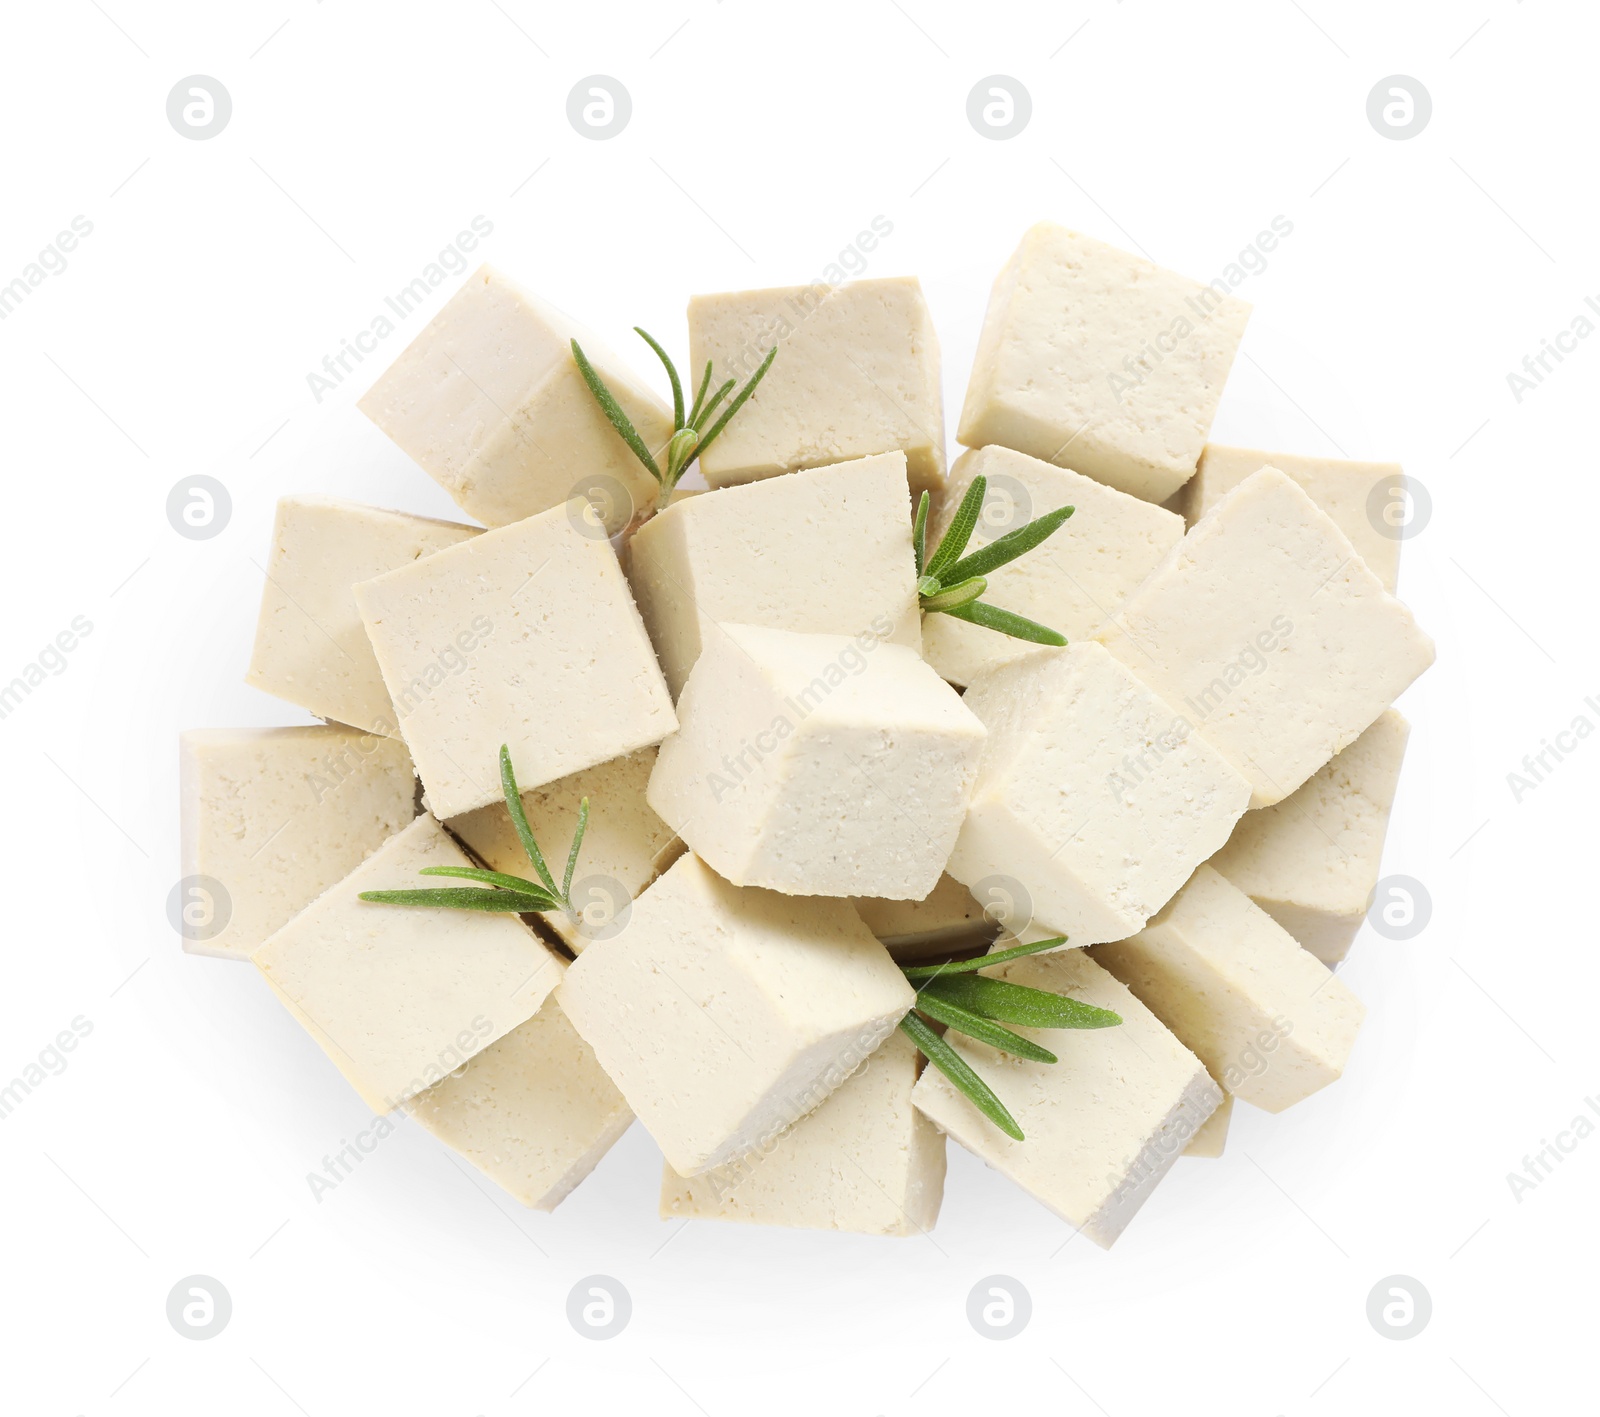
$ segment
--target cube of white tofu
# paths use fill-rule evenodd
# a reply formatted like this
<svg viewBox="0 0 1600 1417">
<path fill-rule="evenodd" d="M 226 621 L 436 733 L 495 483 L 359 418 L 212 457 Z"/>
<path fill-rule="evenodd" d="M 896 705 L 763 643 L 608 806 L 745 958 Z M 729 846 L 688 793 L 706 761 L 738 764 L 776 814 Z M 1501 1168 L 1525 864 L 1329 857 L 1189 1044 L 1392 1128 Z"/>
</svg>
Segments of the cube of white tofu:
<svg viewBox="0 0 1600 1417">
<path fill-rule="evenodd" d="M 257 949 L 251 958 L 282 1001 L 376 1113 L 386 1113 L 437 1082 L 534 1015 L 560 980 L 559 960 L 515 915 L 375 903 L 359 899 L 364 891 L 423 888 L 440 883 L 417 874 L 425 866 L 468 866 L 472 863 L 432 816 L 424 814 L 311 904 Z"/>
<path fill-rule="evenodd" d="M 697 371 L 714 360 L 716 382 L 737 378 L 741 387 L 775 345 L 779 353 L 757 390 L 700 461 L 700 469 L 713 488 L 891 451 L 904 452 L 913 489 L 936 488 L 944 481 L 945 461 L 938 339 L 919 282 L 913 277 L 856 280 L 834 288 L 798 286 L 694 296 L 689 303 L 690 367 Z"/>
<path fill-rule="evenodd" d="M 1128 986 L 1177 1037 L 1200 1058 L 1226 1091 L 1270 1112 L 1280 1112 L 1340 1077 L 1366 1011 L 1349 989 L 1242 892 L 1208 866 L 1202 866 L 1175 897 L 1136 937 L 1093 949 L 1094 959 Z"/>
<path fill-rule="evenodd" d="M 486 264 L 478 269 L 358 402 L 362 411 L 446 490 L 467 514 L 494 528 L 535 515 L 598 487 L 608 530 L 614 533 L 657 498 L 657 484 L 604 416 L 573 360 L 569 342 L 575 338 L 657 459 L 673 433 L 670 411 L 597 337 Z"/>
<path fill-rule="evenodd" d="M 1339 527 L 1368 566 L 1392 595 L 1396 588 L 1401 542 L 1394 527 L 1381 531 L 1382 510 L 1397 504 L 1406 481 L 1400 464 L 1348 460 L 1266 452 L 1208 443 L 1201 455 L 1195 476 L 1181 489 L 1182 512 L 1191 526 L 1207 513 L 1234 487 L 1264 466 L 1272 466 L 1292 478 Z"/>
<path fill-rule="evenodd" d="M 559 993 L 560 1005 L 677 1172 L 689 1176 L 723 1164 L 765 1144 L 822 1101 L 874 1051 L 913 1003 L 914 991 L 846 901 L 798 898 L 732 886 L 692 854 L 686 854 L 636 901 L 625 929 L 611 938 L 593 941 L 567 972 Z"/>
<path fill-rule="evenodd" d="M 868 1061 L 814 1109 L 773 1140 L 769 1147 L 689 1179 L 664 1166 L 660 1200 L 661 1218 L 707 1219 L 894 1236 L 922 1234 L 933 1228 L 942 1200 L 946 1163 L 944 1136 L 912 1104 L 912 1091 L 919 1072 L 920 1053 L 898 1029 L 885 1039 Z"/>
<path fill-rule="evenodd" d="M 923 900 L 891 900 L 879 898 L 857 898 L 851 902 L 864 922 L 897 962 L 907 963 L 992 943 L 1000 928 L 997 921 L 989 917 L 967 887 L 946 874 Z"/>
<path fill-rule="evenodd" d="M 185 937 L 188 952 L 241 960 L 325 890 L 344 877 L 416 816 L 416 782 L 404 745 L 392 739 L 336 725 L 262 729 L 210 729 L 186 731 L 179 741 L 183 872 L 219 884 L 227 898 L 187 902 L 207 917 Z M 216 895 L 214 887 L 203 883 L 194 889 Z"/>
<path fill-rule="evenodd" d="M 1248 303 L 1069 229 L 1043 221 L 1030 229 L 993 286 L 956 436 L 968 448 L 997 443 L 1066 466 L 1146 501 L 1162 503 L 1193 475 L 1250 312 Z"/>
<path fill-rule="evenodd" d="M 476 1054 L 465 1066 L 413 1098 L 410 1116 L 525 1206 L 550 1212 L 589 1174 L 634 1119 L 622 1097 L 565 1016 L 554 997 L 548 997 L 529 1020 Z"/>
<path fill-rule="evenodd" d="M 593 938 L 613 933 L 624 921 L 634 898 L 683 852 L 682 842 L 648 805 L 645 793 L 658 751 L 647 748 L 521 794 L 532 832 L 553 871 L 566 858 L 584 798 L 590 799 L 590 815 L 572 888 L 574 914 L 558 910 L 540 916 L 576 954 Z M 448 828 L 492 870 L 531 879 L 534 872 L 503 802 L 451 820 Z"/>
<path fill-rule="evenodd" d="M 1215 749 L 1100 645 L 1086 640 L 1063 650 L 1042 650 L 979 678 L 962 701 L 990 731 L 968 815 L 948 864 L 948 873 L 971 887 L 993 876 L 1015 881 L 1031 897 L 1033 921 L 1079 946 L 1120 939 L 1138 930 L 1225 840 L 1248 805 L 1249 786 Z"/>
<path fill-rule="evenodd" d="M 1229 1131 L 1233 1109 L 1233 1095 L 1224 1093 L 1222 1101 L 1211 1115 L 1205 1119 L 1193 1133 L 1182 1154 L 1187 1156 L 1205 1159 L 1217 1159 L 1223 1155 Z"/>
<path fill-rule="evenodd" d="M 718 633 L 716 623 L 730 621 L 793 631 L 853 635 L 862 632 L 920 649 L 919 610 L 905 456 L 897 451 L 675 502 L 641 528 L 629 541 L 629 577 L 673 696 L 679 695 L 705 640 Z"/>
<path fill-rule="evenodd" d="M 1093 634 L 1182 538 L 1184 529 L 1181 517 L 1079 474 L 998 445 L 963 453 L 953 465 L 927 540 L 931 549 L 943 535 L 973 478 L 981 474 L 989 480 L 984 512 L 968 545 L 974 551 L 1033 519 L 1070 505 L 1076 512 L 1043 543 L 1019 559 L 988 574 L 985 601 L 1047 625 L 1072 641 Z M 951 683 L 967 685 L 984 672 L 1025 656 L 1033 645 L 942 613 L 929 613 L 923 618 L 923 656 Z"/>
<path fill-rule="evenodd" d="M 1244 815 L 1228 842 L 1208 864 L 1238 887 L 1323 963 L 1333 965 L 1345 957 L 1365 917 L 1380 872 L 1382 850 L 1410 727 L 1399 713 L 1391 709 L 1282 802 Z"/>
<path fill-rule="evenodd" d="M 1079 950 L 1066 949 L 1014 961 L 985 971 L 989 976 L 1069 996 L 1121 1015 L 1122 1025 L 1098 1030 L 1015 1029 L 1058 1055 L 1056 1064 L 1037 1063 L 1001 1053 L 951 1030 L 945 1038 L 996 1094 L 1025 1134 L 1021 1143 L 1005 1135 L 936 1069 L 927 1066 L 913 1092 L 913 1103 L 944 1132 L 1103 1248 L 1114 1242 L 1223 1095 L 1202 1065 L 1128 990 Z"/>
<path fill-rule="evenodd" d="M 1388 594 L 1335 524 L 1292 479 L 1270 467 L 1253 474 L 1222 499 L 1096 635 L 1098 639 L 1228 759 L 1252 786 L 1252 808 L 1281 801 L 1365 729 L 1434 660 L 1434 647 L 1405 606 Z"/>
<path fill-rule="evenodd" d="M 245 681 L 327 719 L 399 738 L 398 716 L 385 685 L 355 601 L 353 586 L 476 536 L 480 529 L 329 498 L 297 495 L 279 500 L 253 653 Z"/>
<path fill-rule="evenodd" d="M 985 733 L 961 699 L 912 649 L 863 635 L 851 638 L 724 624 L 706 644 L 680 699 L 680 729 L 662 744 L 647 794 L 651 805 L 707 863 L 732 882 L 795 894 L 923 899 L 939 880 L 965 813 Z"/>
<path fill-rule="evenodd" d="M 677 725 L 671 700 L 617 558 L 586 505 L 576 501 L 491 532 L 356 586 L 356 599 L 433 813 L 446 819 L 500 800 L 499 748 L 508 743 L 520 787 L 533 788 L 658 742 Z"/>
</svg>

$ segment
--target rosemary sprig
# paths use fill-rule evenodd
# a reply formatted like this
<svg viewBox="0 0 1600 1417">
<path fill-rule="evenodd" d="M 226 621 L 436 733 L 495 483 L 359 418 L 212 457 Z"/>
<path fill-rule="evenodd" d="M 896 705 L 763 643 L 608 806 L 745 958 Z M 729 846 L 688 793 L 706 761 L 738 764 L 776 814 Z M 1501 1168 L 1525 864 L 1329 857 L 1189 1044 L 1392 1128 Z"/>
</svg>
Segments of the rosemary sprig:
<svg viewBox="0 0 1600 1417">
<path fill-rule="evenodd" d="M 694 402 L 686 413 L 683 386 L 675 366 L 662 346 L 641 327 L 634 329 L 658 356 L 667 372 L 673 395 L 674 433 L 666 448 L 666 467 L 662 468 L 574 338 L 570 343 L 574 360 L 605 416 L 662 488 L 662 506 L 666 505 L 689 464 L 709 447 L 755 390 L 774 360 L 778 349 L 774 345 L 757 370 L 721 412 L 715 423 L 709 421 L 735 387 L 736 380 L 727 380 L 714 393 L 710 393 L 714 365 L 708 361 Z"/>
<path fill-rule="evenodd" d="M 395 905 L 439 907 L 505 913 L 542 913 L 559 909 L 572 913 L 570 889 L 589 816 L 589 799 L 583 798 L 561 885 L 557 886 L 531 831 L 515 777 L 508 746 L 502 745 L 499 764 L 503 794 L 517 835 L 540 880 L 536 881 L 500 872 L 467 867 L 443 866 L 422 868 L 418 874 L 472 880 L 487 888 L 441 888 L 361 892 L 360 900 Z"/>
<path fill-rule="evenodd" d="M 921 610 L 944 613 L 1019 639 L 1049 646 L 1064 646 L 1067 640 L 1056 631 L 1020 615 L 983 602 L 980 598 L 988 589 L 987 574 L 1016 559 L 1049 538 L 1075 511 L 1071 505 L 1032 520 L 968 555 L 963 554 L 980 517 L 987 490 L 987 479 L 980 474 L 972 480 L 947 530 L 930 557 L 926 552 L 926 531 L 929 508 L 929 493 L 923 492 L 915 514 L 913 538 Z"/>
</svg>

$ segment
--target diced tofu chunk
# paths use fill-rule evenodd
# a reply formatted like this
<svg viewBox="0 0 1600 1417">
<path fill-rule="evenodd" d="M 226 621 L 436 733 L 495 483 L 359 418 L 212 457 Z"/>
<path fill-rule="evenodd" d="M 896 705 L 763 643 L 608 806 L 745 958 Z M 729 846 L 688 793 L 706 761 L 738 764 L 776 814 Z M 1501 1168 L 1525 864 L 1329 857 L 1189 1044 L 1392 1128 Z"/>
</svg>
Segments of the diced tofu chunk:
<svg viewBox="0 0 1600 1417">
<path fill-rule="evenodd" d="M 624 920 L 634 898 L 682 852 L 682 843 L 648 805 L 645 794 L 657 749 L 647 748 L 521 794 L 532 833 L 552 868 L 565 859 L 576 828 L 582 800 L 590 799 L 590 815 L 571 892 L 576 915 L 554 910 L 541 917 L 576 954 L 592 939 L 613 933 Z M 503 802 L 451 820 L 449 827 L 492 870 L 529 878 L 533 871 Z"/>
<path fill-rule="evenodd" d="M 659 455 L 672 435 L 670 411 L 595 336 L 487 265 L 480 267 L 360 400 L 360 409 L 449 493 L 466 513 L 493 528 L 536 515 L 598 487 L 608 529 L 614 533 L 656 499 L 656 483 L 604 416 L 573 360 L 569 342 L 575 337 L 652 452 Z"/>
<path fill-rule="evenodd" d="M 870 1059 L 816 1108 L 775 1139 L 770 1147 L 693 1178 L 680 1177 L 670 1166 L 664 1167 L 659 1211 L 662 1218 L 715 1219 L 781 1226 L 898 1236 L 924 1233 L 934 1225 L 941 1204 L 946 1166 L 945 1138 L 910 1102 L 921 1055 L 898 1029 L 887 1037 Z"/>
<path fill-rule="evenodd" d="M 1122 1025 L 1096 1031 L 1015 1029 L 1058 1055 L 1057 1064 L 1037 1063 L 1002 1054 L 953 1031 L 946 1039 L 988 1084 L 1019 1125 L 1026 1139 L 1018 1143 L 1003 1133 L 935 1068 L 926 1067 L 912 1094 L 915 1105 L 942 1130 L 1103 1248 L 1112 1245 L 1222 1096 L 1198 1060 L 1125 988 L 1078 949 L 1066 949 L 1013 961 L 984 972 L 994 977 L 1072 997 L 1121 1015 Z"/>
<path fill-rule="evenodd" d="M 533 1017 L 474 1056 L 464 1067 L 415 1097 L 409 1115 L 525 1206 L 550 1212 L 586 1177 L 632 1122 L 632 1113 L 583 1040 L 576 1034 L 554 997 L 548 997 Z"/>
<path fill-rule="evenodd" d="M 1228 1092 L 1270 1112 L 1280 1112 L 1340 1077 L 1364 1014 L 1364 1007 L 1345 985 L 1234 886 L 1208 866 L 1201 866 L 1187 885 L 1136 937 L 1094 949 L 1094 959 L 1128 986 L 1202 1061 Z"/>
<path fill-rule="evenodd" d="M 773 1140 L 785 1127 L 820 1103 L 873 1052 L 911 1005 L 915 993 L 846 901 L 796 898 L 730 885 L 692 854 L 686 854 L 636 901 L 625 929 L 612 938 L 593 941 L 566 974 L 559 996 L 562 1007 L 677 1172 L 689 1176 L 721 1165 Z"/>
<path fill-rule="evenodd" d="M 1014 880 L 1032 897 L 1032 919 L 1079 946 L 1123 938 L 1139 929 L 1224 841 L 1247 806 L 1250 787 L 1219 753 L 1100 645 L 1082 641 L 1064 650 L 1042 650 L 979 678 L 962 701 L 990 731 L 970 809 L 948 865 L 949 874 L 972 887 L 993 875 Z"/>
<path fill-rule="evenodd" d="M 720 874 L 739 885 L 760 886 L 793 894 L 924 899 L 938 882 L 964 816 L 985 734 L 959 697 L 913 650 L 864 635 L 850 638 L 723 624 L 705 646 L 681 697 L 680 730 L 663 742 L 647 795 L 651 806 Z"/>
<path fill-rule="evenodd" d="M 1074 469 L 1129 494 L 1160 504 L 1193 475 L 1250 312 L 1249 304 L 1064 227 L 1042 222 L 1030 229 L 993 286 L 956 436 L 969 448 L 997 443 Z"/>
<path fill-rule="evenodd" d="M 251 957 L 275 992 L 375 1112 L 387 1112 L 443 1078 L 534 1015 L 560 980 L 559 961 L 516 916 L 445 908 L 420 908 L 361 901 L 363 891 L 422 888 L 430 882 L 417 873 L 427 866 L 467 866 L 472 863 L 432 816 L 424 814 L 267 940 Z"/>
<path fill-rule="evenodd" d="M 226 911 L 225 923 L 218 931 L 215 914 L 185 939 L 186 951 L 242 960 L 326 889 L 335 884 L 416 817 L 416 781 L 404 746 L 395 740 L 336 725 L 304 727 L 190 730 L 181 736 L 180 767 L 184 875 L 209 877 L 226 891 L 226 901 L 195 902 L 211 912 Z"/>
<path fill-rule="evenodd" d="M 804 472 L 673 503 L 634 534 L 629 544 L 629 577 L 674 698 L 679 695 L 705 640 L 717 634 L 717 623 L 729 621 L 787 630 L 852 635 L 863 632 L 920 649 L 918 600 L 905 455 L 897 452 Z"/>
<path fill-rule="evenodd" d="M 1070 504 L 1076 513 L 1045 542 L 1018 560 L 989 573 L 984 601 L 1041 622 L 1072 640 L 1089 636 L 1110 616 L 1184 535 L 1181 517 L 1077 473 L 997 445 L 962 454 L 955 462 L 926 543 L 931 549 L 943 534 L 975 475 L 989 479 L 985 509 L 968 546 L 973 551 L 1036 518 Z M 979 674 L 1025 656 L 1032 645 L 941 612 L 923 617 L 923 654 L 945 679 L 956 684 L 971 684 Z"/>
<path fill-rule="evenodd" d="M 1220 1158 L 1224 1152 L 1229 1130 L 1233 1108 L 1233 1098 L 1231 1094 L 1224 1094 L 1223 1099 L 1216 1109 L 1194 1132 L 1182 1155 L 1207 1159 Z"/>
<path fill-rule="evenodd" d="M 521 788 L 537 787 L 659 741 L 677 726 L 670 697 L 615 554 L 585 504 L 577 501 L 502 528 L 356 586 L 356 599 L 433 813 L 449 818 L 500 800 L 499 748 L 507 743 Z"/>
<path fill-rule="evenodd" d="M 966 886 L 945 874 L 927 897 L 919 901 L 858 898 L 852 902 L 863 921 L 897 962 L 911 962 L 992 942 L 999 930 L 998 922 L 991 919 Z"/>
<path fill-rule="evenodd" d="M 1252 808 L 1280 802 L 1365 729 L 1434 659 L 1433 645 L 1405 606 L 1388 594 L 1335 524 L 1291 478 L 1265 467 L 1242 482 L 1214 506 L 1096 637 L 1227 758 L 1252 786 Z"/>
<path fill-rule="evenodd" d="M 701 470 L 713 488 L 875 454 L 903 451 L 914 489 L 935 488 L 943 482 L 945 464 L 938 340 L 919 282 L 913 277 L 856 280 L 834 288 L 800 286 L 695 296 L 689 303 L 690 367 L 698 371 L 714 360 L 716 381 L 736 378 L 742 386 L 774 345 L 780 352 L 753 396 L 700 461 Z"/>
<path fill-rule="evenodd" d="M 1363 921 L 1380 873 L 1383 844 L 1410 728 L 1399 713 L 1390 709 L 1283 802 L 1244 815 L 1225 847 L 1208 863 L 1247 895 L 1325 965 L 1343 960 Z"/>
<path fill-rule="evenodd" d="M 1298 483 L 1314 501 L 1334 521 L 1391 595 L 1396 589 L 1401 540 L 1392 526 L 1386 534 L 1374 519 L 1374 500 L 1380 510 L 1399 504 L 1398 496 L 1388 495 L 1404 489 L 1405 479 L 1400 464 L 1311 457 L 1208 444 L 1201 455 L 1196 474 L 1182 490 L 1182 511 L 1191 526 L 1206 514 L 1234 487 L 1264 466 L 1273 466 Z M 1374 499 L 1376 489 L 1384 490 Z"/>
<path fill-rule="evenodd" d="M 328 719 L 399 738 L 398 716 L 385 685 L 355 601 L 353 586 L 478 535 L 478 529 L 334 499 L 302 496 L 280 499 L 253 652 L 246 682 Z"/>
</svg>

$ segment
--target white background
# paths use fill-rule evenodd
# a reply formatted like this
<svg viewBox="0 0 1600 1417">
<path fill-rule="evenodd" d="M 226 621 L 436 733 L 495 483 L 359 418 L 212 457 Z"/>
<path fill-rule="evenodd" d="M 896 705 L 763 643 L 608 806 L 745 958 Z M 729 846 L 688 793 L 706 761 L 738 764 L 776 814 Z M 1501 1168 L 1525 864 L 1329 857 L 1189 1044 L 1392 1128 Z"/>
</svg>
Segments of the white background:
<svg viewBox="0 0 1600 1417">
<path fill-rule="evenodd" d="M 0 326 L 6 514 L 0 680 L 10 680 L 79 614 L 94 630 L 0 728 L 9 822 L 0 1081 L 19 1072 L 79 1014 L 93 1032 L 2 1124 L 5 1248 L 0 1406 L 13 1413 L 515 1413 L 958 1412 L 989 1402 L 1069 1414 L 1569 1411 L 1589 1405 L 1600 1137 L 1587 1140 L 1519 1203 L 1505 1178 L 1600 1093 L 1591 894 L 1600 743 L 1591 738 L 1519 804 L 1505 776 L 1600 693 L 1594 613 L 1595 339 L 1518 403 L 1505 376 L 1597 294 L 1593 14 L 1577 4 L 1071 3 L 533 4 L 63 2 L 6 7 L 4 283 L 80 213 L 94 231 Z M 1295 230 L 1240 292 L 1256 310 L 1215 426 L 1219 442 L 1397 459 L 1432 492 L 1433 520 L 1406 548 L 1400 590 L 1439 642 L 1439 663 L 1402 705 L 1416 724 L 1384 867 L 1426 883 L 1433 919 L 1405 944 L 1364 932 L 1345 973 L 1370 1015 L 1346 1079 L 1277 1119 L 1241 1106 L 1222 1161 L 1181 1160 L 1112 1253 L 1103 1253 L 954 1147 L 942 1221 L 931 1238 L 893 1241 L 657 1220 L 658 1152 L 637 1126 L 555 1215 L 525 1213 L 408 1124 L 318 1205 L 305 1177 L 371 1117 L 247 966 L 183 955 L 164 912 L 178 870 L 175 736 L 183 726 L 299 722 L 299 712 L 242 686 L 275 498 L 312 489 L 450 517 L 445 495 L 356 412 L 353 401 L 449 291 L 318 404 L 306 378 L 478 214 L 494 223 L 481 253 L 629 349 L 637 321 L 683 352 L 689 293 L 810 279 L 879 214 L 894 224 L 868 271 L 920 274 L 940 327 L 952 429 L 989 283 L 1028 223 L 1048 216 L 1207 280 L 1280 213 Z M 634 1319 L 609 1343 L 579 1338 L 564 1317 L 568 1289 L 596 1272 L 628 1287 Z M 996 1272 L 1027 1286 L 1033 1322 L 1006 1344 L 979 1338 L 964 1316 L 969 1288 Z M 1414 1276 L 1433 1296 L 1432 1324 L 1410 1342 L 1382 1338 L 1366 1320 L 1367 1293 L 1390 1274 Z M 168 489 L 202 472 L 231 490 L 232 522 L 212 541 L 185 541 L 166 522 Z M 564 112 L 574 82 L 600 72 L 628 87 L 633 121 L 610 142 L 579 137 Z M 167 1291 L 196 1272 L 227 1286 L 234 1317 L 210 1342 L 181 1338 L 164 1316 Z M 1386 140 L 1366 119 L 1368 90 L 1392 73 L 1420 78 L 1435 108 L 1420 137 Z M 980 137 L 965 116 L 968 90 L 998 72 L 1030 89 L 1032 123 L 1008 142 Z M 198 72 L 231 91 L 231 124 L 207 142 L 180 137 L 164 113 L 171 86 Z"/>
</svg>

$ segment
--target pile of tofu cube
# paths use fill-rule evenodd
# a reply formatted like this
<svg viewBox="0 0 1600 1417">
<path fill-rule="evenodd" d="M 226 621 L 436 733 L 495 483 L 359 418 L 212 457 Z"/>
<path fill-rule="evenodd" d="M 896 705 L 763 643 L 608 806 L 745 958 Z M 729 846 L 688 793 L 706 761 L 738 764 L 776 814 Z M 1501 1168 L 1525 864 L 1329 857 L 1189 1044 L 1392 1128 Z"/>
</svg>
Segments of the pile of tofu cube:
<svg viewBox="0 0 1600 1417">
<path fill-rule="evenodd" d="M 1399 542 L 1367 508 L 1399 467 L 1214 446 L 1206 438 L 1250 308 L 1230 295 L 1048 222 L 1031 229 L 994 283 L 956 435 L 965 450 L 947 466 L 937 339 L 917 280 L 898 278 L 698 296 L 688 304 L 689 367 L 743 380 L 775 343 L 773 368 L 671 504 L 599 410 L 569 352 L 575 336 L 652 450 L 672 436 L 672 413 L 653 388 L 591 334 L 487 265 L 475 272 L 360 402 L 364 412 L 480 525 L 445 522 L 311 494 L 280 502 L 248 681 L 323 721 L 307 727 L 191 731 L 182 740 L 185 871 L 219 886 L 226 905 L 188 949 L 249 962 L 375 1113 L 404 1112 L 527 1206 L 554 1208 L 638 1118 L 665 1155 L 660 1214 L 901 1235 L 935 1224 L 951 1137 L 1103 1246 L 1112 1242 L 1179 1155 L 1220 1155 L 1234 1098 L 1277 1113 L 1339 1078 L 1364 1010 L 1335 973 L 1368 908 L 1408 730 L 1390 703 L 1432 662 L 1433 646 L 1395 595 Z M 1021 1030 L 1060 1055 L 1050 1066 L 947 1035 L 1027 1134 L 1004 1136 L 895 1027 L 916 997 L 899 964 L 959 958 L 1063 934 L 1067 945 L 992 968 L 992 974 L 1116 1011 L 1122 1025 L 1097 1031 Z M 919 606 L 912 506 L 931 493 L 930 547 L 976 476 L 989 485 L 975 546 L 1065 504 L 1076 513 L 1038 550 L 994 573 L 985 599 L 1063 632 L 1067 648 L 1041 648 Z M 361 891 L 415 887 L 428 865 L 528 871 L 500 790 L 499 747 L 508 745 L 536 839 L 563 862 L 584 798 L 592 812 L 569 911 L 533 916 L 370 904 Z"/>
</svg>

